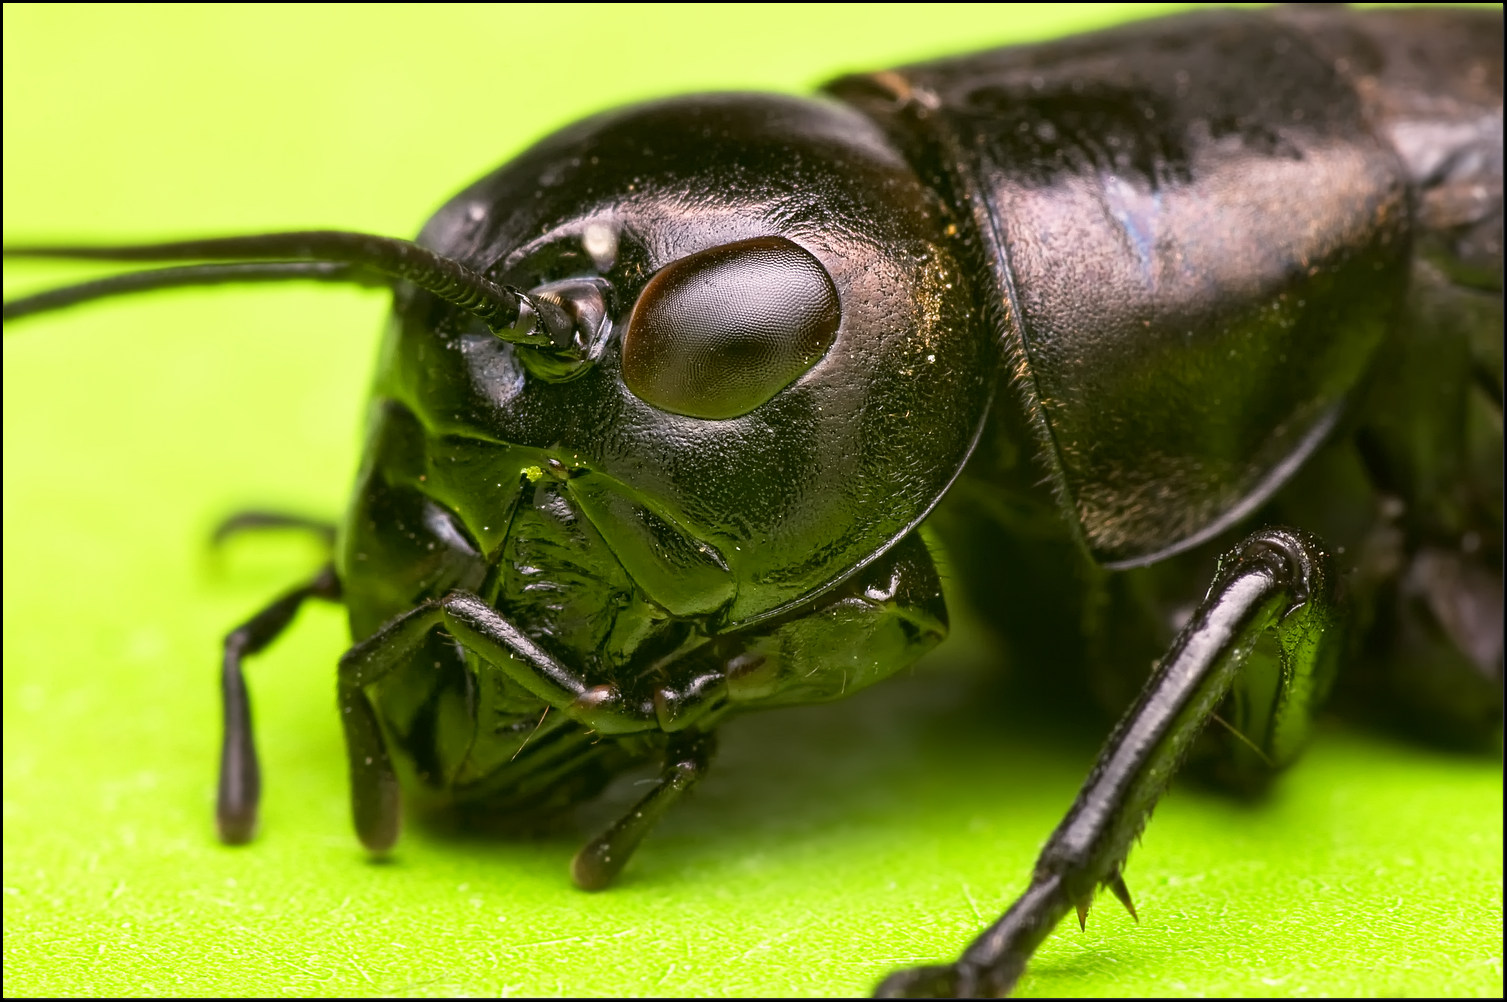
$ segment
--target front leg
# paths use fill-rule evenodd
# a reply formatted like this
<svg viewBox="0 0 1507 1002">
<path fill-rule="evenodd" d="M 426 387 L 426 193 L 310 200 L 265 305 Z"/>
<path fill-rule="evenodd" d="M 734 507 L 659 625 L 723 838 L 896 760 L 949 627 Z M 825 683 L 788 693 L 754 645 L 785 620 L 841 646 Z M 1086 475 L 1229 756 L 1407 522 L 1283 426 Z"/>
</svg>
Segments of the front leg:
<svg viewBox="0 0 1507 1002">
<path fill-rule="evenodd" d="M 1130 846 L 1192 744 L 1231 689 L 1263 631 L 1275 630 L 1281 647 L 1281 683 L 1265 731 L 1252 736 L 1268 760 L 1279 766 L 1297 753 L 1323 688 L 1334 650 L 1335 606 L 1329 557 L 1314 538 L 1288 529 L 1256 532 L 1223 558 L 1215 581 L 1134 704 L 1117 725 L 1068 814 L 1044 847 L 1026 893 L 952 964 L 896 972 L 878 987 L 880 997 L 1000 997 L 1010 992 L 1036 948 L 1071 909 L 1083 919 L 1097 887 L 1106 886 L 1135 915 L 1121 872 Z"/>
<path fill-rule="evenodd" d="M 217 829 L 223 843 L 240 844 L 249 841 L 256 830 L 261 784 L 261 775 L 252 726 L 250 703 L 242 667 L 246 657 L 261 652 L 287 628 L 304 602 L 311 597 L 337 602 L 341 597 L 341 584 L 332 565 L 325 566 L 311 581 L 289 591 L 224 637 L 221 679 L 223 719 L 223 732 L 216 812 Z"/>
<path fill-rule="evenodd" d="M 338 678 L 339 702 L 350 768 L 353 817 L 358 837 L 371 852 L 386 852 L 396 841 L 399 824 L 399 786 L 373 704 L 365 689 L 405 663 L 432 629 L 442 626 L 467 650 L 486 660 L 539 699 L 590 729 L 610 734 L 647 730 L 658 726 L 654 703 L 632 704 L 612 685 L 589 685 L 581 675 L 542 649 L 482 599 L 471 592 L 458 590 L 426 602 L 395 618 L 349 650 L 340 660 Z"/>
</svg>

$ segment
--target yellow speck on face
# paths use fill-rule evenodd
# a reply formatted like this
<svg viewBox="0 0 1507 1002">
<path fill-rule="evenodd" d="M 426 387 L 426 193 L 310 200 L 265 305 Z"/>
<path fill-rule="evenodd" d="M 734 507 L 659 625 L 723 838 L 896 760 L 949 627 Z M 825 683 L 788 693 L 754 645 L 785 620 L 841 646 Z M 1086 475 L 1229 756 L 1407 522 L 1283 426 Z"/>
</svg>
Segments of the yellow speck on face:
<svg viewBox="0 0 1507 1002">
<path fill-rule="evenodd" d="M 540 466 L 536 465 L 525 467 L 522 474 L 532 483 L 536 483 L 544 477 L 544 471 Z"/>
</svg>

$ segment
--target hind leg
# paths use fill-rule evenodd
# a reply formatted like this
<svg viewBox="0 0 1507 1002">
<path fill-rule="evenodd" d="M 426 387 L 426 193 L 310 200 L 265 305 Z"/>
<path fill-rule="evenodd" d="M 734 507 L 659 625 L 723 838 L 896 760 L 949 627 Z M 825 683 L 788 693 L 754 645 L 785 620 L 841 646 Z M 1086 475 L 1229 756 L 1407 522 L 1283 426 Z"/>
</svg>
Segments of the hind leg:
<svg viewBox="0 0 1507 1002">
<path fill-rule="evenodd" d="M 1043 848 L 1027 892 L 952 964 L 897 972 L 878 988 L 882 997 L 997 996 L 1009 993 L 1036 948 L 1071 909 L 1084 919 L 1097 886 L 1106 886 L 1135 915 L 1121 871 L 1131 843 L 1193 743 L 1229 693 L 1243 689 L 1240 678 L 1260 637 L 1271 630 L 1280 648 L 1278 681 L 1267 698 L 1258 684 L 1246 693 L 1240 721 L 1263 766 L 1274 769 L 1297 754 L 1308 732 L 1313 711 L 1329 679 L 1338 634 L 1329 557 L 1313 537 L 1277 528 L 1253 534 L 1223 559 L 1215 581 L 1133 705 L 1117 725 L 1071 809 Z"/>
</svg>

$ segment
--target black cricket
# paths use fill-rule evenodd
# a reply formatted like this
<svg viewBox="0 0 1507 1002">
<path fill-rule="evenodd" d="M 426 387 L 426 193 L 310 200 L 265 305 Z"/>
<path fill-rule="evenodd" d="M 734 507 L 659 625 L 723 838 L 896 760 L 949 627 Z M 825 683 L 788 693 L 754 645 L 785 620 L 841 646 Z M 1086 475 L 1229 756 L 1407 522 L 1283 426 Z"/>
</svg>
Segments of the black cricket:
<svg viewBox="0 0 1507 1002">
<path fill-rule="evenodd" d="M 948 618 L 929 545 L 945 547 L 978 609 L 1047 698 L 1087 694 L 1122 717 L 1019 901 L 950 965 L 896 972 L 878 988 L 883 996 L 1007 994 L 1040 942 L 1070 910 L 1082 919 L 1101 884 L 1135 914 L 1121 871 L 1130 845 L 1183 760 L 1234 788 L 1258 786 L 1300 753 L 1315 710 L 1338 679 L 1349 703 L 1455 745 L 1499 739 L 1502 697 L 1502 12 L 1296 8 L 1201 13 L 833 81 L 819 99 L 709 94 L 608 112 L 560 131 L 450 200 L 412 242 L 345 232 L 282 233 L 121 247 L 7 247 L 6 255 L 181 262 L 8 302 L 6 320 L 112 295 L 176 285 L 306 279 L 390 286 L 394 292 L 365 457 L 331 564 L 228 635 L 223 660 L 225 727 L 217 823 L 228 843 L 254 834 L 260 781 L 242 669 L 312 597 L 344 604 L 355 643 L 338 666 L 355 828 L 368 849 L 386 852 L 398 837 L 400 773 L 410 796 L 502 812 L 572 804 L 645 759 L 662 763 L 661 781 L 633 810 L 577 854 L 572 876 L 588 890 L 609 885 L 660 816 L 710 768 L 718 724 L 737 711 L 835 699 L 901 670 L 946 637 Z M 225 531 L 290 521 L 253 512 Z"/>
</svg>

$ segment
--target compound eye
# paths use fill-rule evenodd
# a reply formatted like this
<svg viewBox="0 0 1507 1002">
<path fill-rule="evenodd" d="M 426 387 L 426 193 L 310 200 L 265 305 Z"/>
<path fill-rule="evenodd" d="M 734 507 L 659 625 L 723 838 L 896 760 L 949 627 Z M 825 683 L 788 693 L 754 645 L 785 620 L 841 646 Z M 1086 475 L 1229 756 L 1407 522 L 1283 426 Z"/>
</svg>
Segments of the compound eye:
<svg viewBox="0 0 1507 1002">
<path fill-rule="evenodd" d="M 653 276 L 636 302 L 622 346 L 622 374 L 628 388 L 643 401 L 666 411 L 701 418 L 731 418 L 751 412 L 809 369 L 831 346 L 841 319 L 837 291 L 824 268 L 809 252 L 783 237 L 762 237 L 713 248 L 671 263 Z"/>
</svg>

